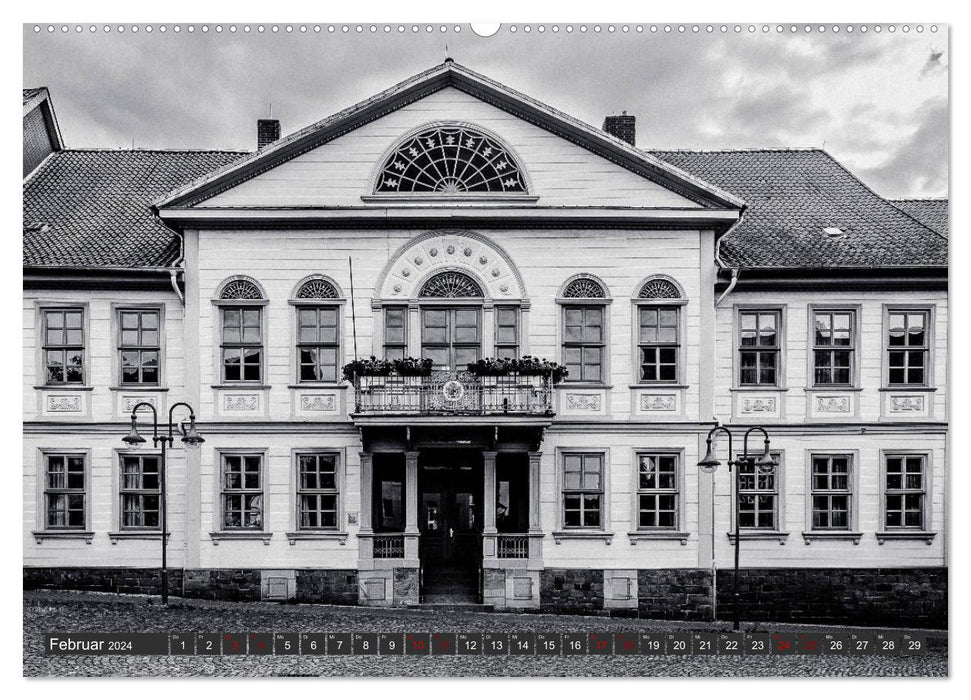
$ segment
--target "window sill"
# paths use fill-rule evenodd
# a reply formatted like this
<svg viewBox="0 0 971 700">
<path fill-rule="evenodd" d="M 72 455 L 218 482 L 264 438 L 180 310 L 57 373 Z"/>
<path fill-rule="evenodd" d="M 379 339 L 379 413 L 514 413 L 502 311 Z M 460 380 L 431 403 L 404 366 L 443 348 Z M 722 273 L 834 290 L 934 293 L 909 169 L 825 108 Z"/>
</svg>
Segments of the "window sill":
<svg viewBox="0 0 971 700">
<path fill-rule="evenodd" d="M 306 389 L 310 390 L 327 389 L 347 389 L 349 385 L 347 383 L 315 382 L 306 382 L 308 383 L 289 384 L 287 385 L 288 389 L 295 390 L 301 390 Z"/>
<path fill-rule="evenodd" d="M 297 541 L 320 541 L 337 540 L 341 546 L 345 545 L 348 536 L 347 532 L 339 531 L 301 531 L 299 532 L 289 532 L 285 533 L 290 545 L 295 545 Z"/>
<path fill-rule="evenodd" d="M 789 387 L 783 386 L 775 386 L 765 385 L 763 386 L 735 386 L 729 389 L 732 392 L 785 392 L 789 391 Z"/>
<path fill-rule="evenodd" d="M 109 532 L 108 536 L 112 544 L 116 544 L 120 540 L 161 540 L 161 532 L 152 530 L 126 530 L 122 531 Z M 171 537 L 171 533 L 165 533 L 167 542 Z"/>
<path fill-rule="evenodd" d="M 602 540 L 608 545 L 612 543 L 614 533 L 602 531 L 580 530 L 570 531 L 572 530 L 559 530 L 551 533 L 556 544 L 560 544 L 564 540 Z"/>
<path fill-rule="evenodd" d="M 130 392 L 168 392 L 170 388 L 163 386 L 133 385 L 116 385 L 108 387 L 109 391 L 117 392 L 121 391 Z"/>
<path fill-rule="evenodd" d="M 757 541 L 770 540 L 777 540 L 780 545 L 785 545 L 790 533 L 771 530 L 752 530 L 748 531 L 742 530 L 739 535 L 741 540 Z M 727 535 L 730 541 L 734 544 L 736 539 L 734 532 L 727 533 Z"/>
<path fill-rule="evenodd" d="M 34 390 L 59 391 L 93 391 L 94 386 L 86 385 L 58 384 L 52 385 L 35 385 Z"/>
<path fill-rule="evenodd" d="M 854 386 L 830 385 L 820 385 L 816 386 L 808 387 L 803 388 L 806 393 L 813 392 L 861 392 L 863 391 L 862 387 Z"/>
<path fill-rule="evenodd" d="M 215 384 L 211 385 L 211 389 L 226 390 L 242 389 L 245 390 L 269 390 L 272 386 L 256 382 L 251 383 L 241 382 L 240 383 L 228 384 Z"/>
<path fill-rule="evenodd" d="M 863 534 L 862 532 L 850 531 L 807 531 L 802 533 L 802 536 L 806 545 L 810 545 L 815 540 L 852 540 L 854 545 L 858 545 Z"/>
<path fill-rule="evenodd" d="M 554 388 L 563 390 L 576 389 L 587 389 L 610 390 L 614 386 L 606 384 L 593 382 L 576 382 L 564 381 L 554 387 Z"/>
<path fill-rule="evenodd" d="M 261 531 L 220 531 L 209 533 L 214 546 L 218 546 L 221 541 L 226 540 L 236 540 L 241 541 L 258 540 L 262 540 L 264 545 L 269 545 L 273 533 Z"/>
<path fill-rule="evenodd" d="M 901 530 L 897 531 L 882 531 L 875 533 L 879 545 L 883 545 L 888 540 L 924 540 L 927 545 L 931 545 L 937 533 L 936 532 L 917 530 Z"/>
<path fill-rule="evenodd" d="M 42 531 L 33 531 L 32 534 L 39 545 L 46 539 L 57 540 L 73 540 L 84 539 L 86 544 L 91 544 L 94 536 L 94 531 L 71 530 L 57 531 L 46 530 Z"/>
<path fill-rule="evenodd" d="M 685 389 L 690 387 L 686 384 L 672 383 L 657 382 L 659 383 L 650 383 L 630 384 L 629 389 L 647 389 L 651 390 L 658 389 Z"/>
<path fill-rule="evenodd" d="M 930 386 L 924 386 L 904 385 L 898 387 L 888 386 L 880 387 L 877 391 L 884 392 L 936 392 L 938 387 Z"/>
<path fill-rule="evenodd" d="M 690 533 L 677 531 L 665 530 L 657 531 L 641 531 L 629 532 L 628 537 L 631 545 L 635 545 L 640 541 L 657 541 L 680 540 L 680 544 L 683 546 L 687 545 Z"/>
</svg>

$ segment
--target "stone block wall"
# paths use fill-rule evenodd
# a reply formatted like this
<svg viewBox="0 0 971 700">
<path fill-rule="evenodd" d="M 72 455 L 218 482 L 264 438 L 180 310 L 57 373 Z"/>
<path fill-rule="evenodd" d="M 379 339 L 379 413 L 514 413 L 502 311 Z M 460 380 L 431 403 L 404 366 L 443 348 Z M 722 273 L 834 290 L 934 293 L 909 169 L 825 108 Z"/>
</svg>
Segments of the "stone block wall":
<svg viewBox="0 0 971 700">
<path fill-rule="evenodd" d="M 947 628 L 947 568 L 826 569 L 810 568 L 763 569 L 740 569 L 739 586 L 742 620 L 849 623 L 869 626 L 905 626 Z M 733 614 L 733 569 L 718 570 L 717 591 L 719 619 L 731 619 Z"/>
<path fill-rule="evenodd" d="M 406 568 L 403 567 L 394 569 L 393 587 L 393 605 L 402 605 L 415 604 L 419 603 L 419 569 L 415 568 Z"/>
<path fill-rule="evenodd" d="M 637 576 L 638 616 L 653 619 L 678 620 L 712 620 L 712 578 L 710 570 L 700 569 L 656 569 L 652 570 L 639 570 Z"/>
<path fill-rule="evenodd" d="M 354 605 L 358 604 L 358 570 L 298 569 L 296 573 L 296 602 Z"/>
<path fill-rule="evenodd" d="M 161 594 L 161 569 L 116 567 L 85 568 L 75 567 L 24 567 L 23 576 L 23 588 L 28 589 L 56 589 L 156 595 Z M 183 593 L 183 573 L 181 569 L 168 569 L 169 594 L 180 597 Z"/>
<path fill-rule="evenodd" d="M 604 610 L 604 574 L 602 569 L 544 569 L 540 576 L 540 609 L 544 611 L 573 614 L 592 614 Z"/>
<path fill-rule="evenodd" d="M 214 600 L 247 601 L 261 601 L 261 571 L 257 569 L 187 569 L 185 573 L 184 595 L 188 598 L 200 598 Z"/>
</svg>

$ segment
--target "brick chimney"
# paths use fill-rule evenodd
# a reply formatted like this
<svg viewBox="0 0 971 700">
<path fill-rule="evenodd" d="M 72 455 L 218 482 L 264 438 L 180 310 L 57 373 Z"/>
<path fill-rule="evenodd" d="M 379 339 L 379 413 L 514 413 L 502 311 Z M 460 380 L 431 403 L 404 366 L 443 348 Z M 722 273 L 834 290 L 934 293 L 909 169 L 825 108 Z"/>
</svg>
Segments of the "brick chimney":
<svg viewBox="0 0 971 700">
<path fill-rule="evenodd" d="M 276 119 L 258 119 L 257 130 L 258 150 L 274 142 L 280 138 L 280 121 Z"/>
<path fill-rule="evenodd" d="M 636 145 L 635 127 L 636 117 L 633 115 L 628 115 L 625 110 L 621 115 L 610 116 L 606 116 L 602 128 L 607 133 L 628 143 L 632 146 Z"/>
</svg>

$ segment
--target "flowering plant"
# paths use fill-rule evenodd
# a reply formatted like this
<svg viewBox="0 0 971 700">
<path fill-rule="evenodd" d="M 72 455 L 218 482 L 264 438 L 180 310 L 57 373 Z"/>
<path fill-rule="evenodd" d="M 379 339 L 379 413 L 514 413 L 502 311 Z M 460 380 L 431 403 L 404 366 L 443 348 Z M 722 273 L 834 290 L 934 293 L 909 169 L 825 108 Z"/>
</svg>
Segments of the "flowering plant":
<svg viewBox="0 0 971 700">
<path fill-rule="evenodd" d="M 568 374 L 568 370 L 558 363 L 528 355 L 521 358 L 486 358 L 467 365 L 468 371 L 478 376 L 504 376 L 512 374 L 519 374 L 525 376 L 541 376 L 550 378 L 554 384 L 560 383 Z"/>
<path fill-rule="evenodd" d="M 372 355 L 369 359 L 356 359 L 344 365 L 342 369 L 342 375 L 345 380 L 352 381 L 355 377 L 366 376 L 388 376 L 395 372 L 400 376 L 427 376 L 432 372 L 433 360 L 426 358 L 407 358 L 391 360 L 379 359 Z"/>
</svg>

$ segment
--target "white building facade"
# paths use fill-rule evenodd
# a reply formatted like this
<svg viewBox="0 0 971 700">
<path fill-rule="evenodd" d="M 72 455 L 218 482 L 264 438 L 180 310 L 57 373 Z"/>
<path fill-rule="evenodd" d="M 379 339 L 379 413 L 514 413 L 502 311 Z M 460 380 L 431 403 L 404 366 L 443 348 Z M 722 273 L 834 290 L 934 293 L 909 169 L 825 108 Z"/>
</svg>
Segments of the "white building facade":
<svg viewBox="0 0 971 700">
<path fill-rule="evenodd" d="M 266 123 L 267 142 L 254 152 L 60 151 L 25 179 L 24 404 L 24 585 L 149 592 L 159 587 L 159 453 L 123 444 L 134 405 L 148 401 L 163 418 L 177 401 L 191 404 L 204 445 L 170 449 L 167 464 L 169 565 L 175 593 L 189 596 L 381 605 L 478 603 L 503 608 L 705 619 L 730 616 L 735 497 L 738 501 L 744 616 L 753 619 L 907 621 L 946 626 L 947 234 L 874 194 L 822 151 L 647 152 L 633 145 L 633 118 L 612 117 L 601 132 L 450 61 L 281 140 Z M 725 465 L 710 475 L 697 467 L 716 424 L 741 436 L 747 426 L 765 426 L 778 467 L 772 475 L 740 474 L 738 495 Z M 151 414 L 139 412 L 139 431 L 150 436 Z M 729 446 L 719 437 L 714 451 L 726 463 Z M 431 359 L 427 371 L 403 358 Z M 558 362 L 569 374 L 528 359 Z"/>
</svg>

